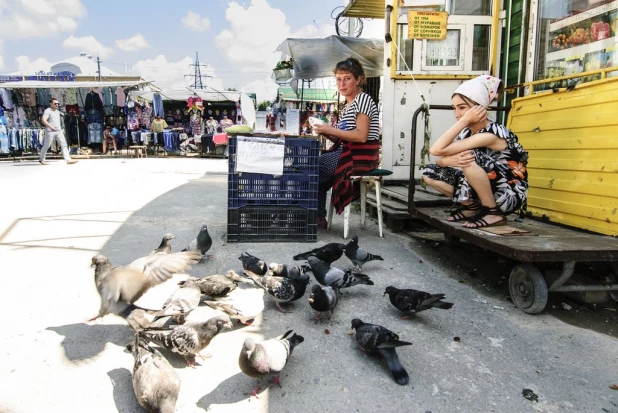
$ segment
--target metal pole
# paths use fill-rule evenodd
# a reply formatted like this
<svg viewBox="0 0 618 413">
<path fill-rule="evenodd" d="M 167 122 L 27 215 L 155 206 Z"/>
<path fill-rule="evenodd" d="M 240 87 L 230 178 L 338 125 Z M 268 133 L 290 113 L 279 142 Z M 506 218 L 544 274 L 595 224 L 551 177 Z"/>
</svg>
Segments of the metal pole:
<svg viewBox="0 0 618 413">
<path fill-rule="evenodd" d="M 100 60 L 98 55 L 97 58 L 98 74 L 98 80 L 101 81 L 101 77 Z"/>
</svg>

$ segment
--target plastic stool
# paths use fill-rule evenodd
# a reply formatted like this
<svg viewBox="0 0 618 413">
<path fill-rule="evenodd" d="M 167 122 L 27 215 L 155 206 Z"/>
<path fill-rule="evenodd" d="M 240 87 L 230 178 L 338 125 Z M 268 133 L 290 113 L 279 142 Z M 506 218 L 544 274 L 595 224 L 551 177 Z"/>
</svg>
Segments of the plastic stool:
<svg viewBox="0 0 618 413">
<path fill-rule="evenodd" d="M 375 189 L 376 201 L 379 229 L 379 236 L 383 239 L 383 224 L 381 198 L 381 185 L 383 176 L 391 175 L 393 171 L 382 169 L 374 169 L 363 174 L 349 177 L 351 181 L 360 181 L 361 203 L 361 227 L 365 227 L 366 215 L 366 201 L 367 187 L 370 183 L 374 183 Z M 348 239 L 349 227 L 349 220 L 351 204 L 348 204 L 344 210 L 344 239 Z M 331 201 L 328 213 L 328 223 L 327 230 L 331 229 L 333 214 L 334 210 L 334 206 Z"/>
</svg>

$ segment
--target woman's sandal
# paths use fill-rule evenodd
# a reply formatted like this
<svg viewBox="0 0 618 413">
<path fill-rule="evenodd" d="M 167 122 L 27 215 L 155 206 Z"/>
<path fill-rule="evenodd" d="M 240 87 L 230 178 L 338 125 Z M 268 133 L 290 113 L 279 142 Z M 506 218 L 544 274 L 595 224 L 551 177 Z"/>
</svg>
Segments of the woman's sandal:
<svg viewBox="0 0 618 413">
<path fill-rule="evenodd" d="M 467 224 L 473 224 L 469 226 L 464 225 L 465 228 L 474 229 L 497 226 L 503 226 L 507 224 L 507 218 L 500 209 L 496 206 L 491 208 L 484 206 L 482 206 L 477 214 L 468 220 Z M 501 216 L 501 219 L 493 223 L 489 223 L 484 219 L 489 215 Z"/>
<path fill-rule="evenodd" d="M 463 212 L 468 211 L 474 212 L 481 210 L 481 203 L 474 202 L 468 205 L 462 205 L 450 213 L 449 217 L 447 218 L 447 222 L 458 222 L 464 220 L 468 220 L 474 217 L 478 214 L 468 216 Z"/>
</svg>

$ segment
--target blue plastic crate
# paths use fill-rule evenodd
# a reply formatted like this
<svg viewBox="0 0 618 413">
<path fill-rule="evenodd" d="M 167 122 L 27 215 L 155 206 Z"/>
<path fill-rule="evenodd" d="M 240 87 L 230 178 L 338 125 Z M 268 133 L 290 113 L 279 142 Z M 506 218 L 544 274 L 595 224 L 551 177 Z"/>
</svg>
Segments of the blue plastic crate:
<svg viewBox="0 0 618 413">
<path fill-rule="evenodd" d="M 297 138 L 285 137 L 284 162 L 283 173 L 303 173 L 311 175 L 319 175 L 319 165 L 318 161 L 320 153 L 320 144 L 318 140 L 314 138 Z M 229 173 L 235 173 L 236 169 L 237 137 L 232 135 L 229 139 L 228 146 Z"/>
<path fill-rule="evenodd" d="M 310 209 L 299 207 L 280 207 L 249 206 L 241 208 L 228 209 L 227 242 L 317 242 L 317 209 Z"/>
<path fill-rule="evenodd" d="M 228 208 L 236 208 L 253 205 L 290 206 L 298 206 L 316 210 L 317 206 L 319 175 L 310 175 L 299 173 L 285 173 L 279 177 L 266 174 L 244 173 L 239 174 L 231 173 L 228 177 Z"/>
</svg>

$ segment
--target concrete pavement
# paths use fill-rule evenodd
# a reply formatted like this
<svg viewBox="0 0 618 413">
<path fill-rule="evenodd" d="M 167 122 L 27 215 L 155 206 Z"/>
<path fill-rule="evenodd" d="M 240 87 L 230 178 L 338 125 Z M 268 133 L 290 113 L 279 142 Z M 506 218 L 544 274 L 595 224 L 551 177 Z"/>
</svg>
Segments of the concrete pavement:
<svg viewBox="0 0 618 413">
<path fill-rule="evenodd" d="M 357 214 L 352 217 L 351 232 L 359 234 L 361 247 L 383 256 L 385 260 L 366 264 L 363 271 L 373 279 L 375 286 L 358 286 L 347 290 L 335 312 L 337 322 L 314 324 L 306 297 L 290 306 L 291 314 L 280 314 L 267 296 L 264 314 L 254 325 L 223 333 L 204 351 L 213 355 L 195 369 L 185 368 L 182 358 L 169 356 L 183 383 L 177 407 L 178 412 L 372 412 L 378 410 L 430 412 L 618 412 L 618 392 L 608 386 L 618 382 L 616 338 L 568 324 L 547 313 L 535 316 L 522 313 L 497 293 L 486 294 L 449 274 L 457 270 L 438 261 L 420 241 L 386 231 L 385 239 L 378 238 L 376 223 L 361 231 Z M 47 167 L 34 162 L 0 163 L 0 180 L 3 196 L 0 230 L 1 279 L 0 297 L 4 310 L 0 357 L 0 411 L 16 412 L 109 411 L 132 412 L 140 411 L 131 386 L 132 357 L 124 348 L 133 335 L 123 320 L 111 314 L 89 325 L 83 321 L 97 312 L 99 302 L 90 265 L 91 257 L 100 252 L 117 264 L 126 264 L 156 248 L 164 232 L 174 232 L 173 250 L 179 250 L 195 236 L 201 224 L 207 224 L 214 241 L 212 261 L 194 266 L 189 272 L 199 277 L 241 268 L 237 258 L 243 250 L 271 261 L 292 263 L 291 256 L 322 244 L 342 240 L 342 218 L 338 217 L 332 232 L 319 231 L 317 244 L 286 243 L 226 244 L 227 160 L 202 159 L 145 159 L 82 160 L 71 167 L 53 159 Z M 245 337 L 270 338 L 292 329 L 305 337 L 281 376 L 282 386 L 262 391 L 258 400 L 247 395 L 256 382 L 241 373 L 236 362 Z M 409 386 L 399 386 L 392 380 L 384 364 L 361 353 L 349 330 L 352 317 L 389 328 L 414 345 L 397 350 L 411 378 Z M 381 294 L 388 285 L 445 293 L 455 305 L 450 311 L 431 310 L 405 321 Z M 192 318 L 209 317 L 212 311 L 201 306 Z M 522 396 L 523 389 L 530 389 L 538 399 L 534 402 Z M 162 297 L 174 289 L 173 282 L 160 287 Z M 345 257 L 333 265 L 345 268 L 350 264 Z"/>
</svg>

